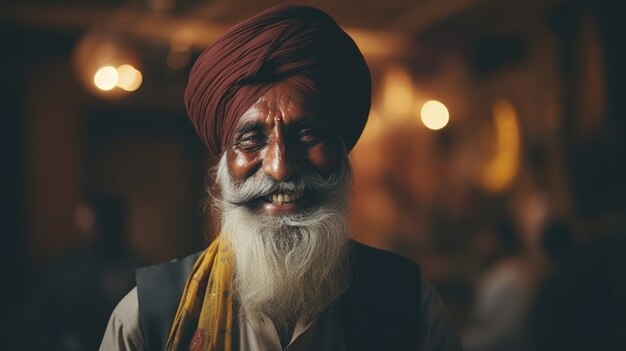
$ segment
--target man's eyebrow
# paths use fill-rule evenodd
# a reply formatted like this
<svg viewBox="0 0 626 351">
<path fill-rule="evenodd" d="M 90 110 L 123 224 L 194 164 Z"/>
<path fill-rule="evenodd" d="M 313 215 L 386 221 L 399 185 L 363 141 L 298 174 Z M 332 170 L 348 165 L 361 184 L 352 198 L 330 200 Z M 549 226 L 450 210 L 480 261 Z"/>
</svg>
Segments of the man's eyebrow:
<svg viewBox="0 0 626 351">
<path fill-rule="evenodd" d="M 318 115 L 304 115 L 299 118 L 293 124 L 292 122 L 292 126 L 297 127 L 301 127 L 310 126 L 315 127 L 326 126 L 328 125 L 328 121 L 324 118 Z"/>
<path fill-rule="evenodd" d="M 293 128 L 300 128 L 308 126 L 311 127 L 324 127 L 328 125 L 328 121 L 324 118 L 318 115 L 314 114 L 307 114 L 297 118 L 295 122 L 291 123 L 286 127 L 290 129 Z M 236 127 L 235 134 L 240 135 L 253 130 L 262 130 L 265 128 L 264 124 L 258 121 L 252 120 L 243 121 Z"/>
<path fill-rule="evenodd" d="M 254 130 L 259 130 L 264 128 L 262 124 L 260 122 L 252 120 L 248 120 L 250 121 L 245 121 L 240 123 L 237 127 L 235 133 L 236 131 L 236 134 L 240 135 L 249 131 Z"/>
</svg>

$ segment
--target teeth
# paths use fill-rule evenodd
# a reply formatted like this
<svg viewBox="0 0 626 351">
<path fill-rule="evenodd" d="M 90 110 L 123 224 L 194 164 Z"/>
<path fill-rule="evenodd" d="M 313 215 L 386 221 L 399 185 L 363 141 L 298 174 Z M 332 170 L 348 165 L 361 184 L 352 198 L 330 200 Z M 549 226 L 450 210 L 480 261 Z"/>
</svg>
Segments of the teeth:
<svg viewBox="0 0 626 351">
<path fill-rule="evenodd" d="M 296 193 L 298 194 L 272 194 L 270 198 L 272 202 L 280 204 L 289 203 L 293 202 L 299 199 L 302 195 L 301 193 Z"/>
</svg>

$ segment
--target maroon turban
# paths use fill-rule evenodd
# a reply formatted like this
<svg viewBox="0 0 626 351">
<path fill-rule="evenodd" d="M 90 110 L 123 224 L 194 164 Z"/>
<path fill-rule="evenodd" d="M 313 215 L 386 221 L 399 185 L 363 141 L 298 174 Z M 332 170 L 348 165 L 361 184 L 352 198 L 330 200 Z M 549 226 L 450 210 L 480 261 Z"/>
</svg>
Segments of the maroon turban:
<svg viewBox="0 0 626 351">
<path fill-rule="evenodd" d="M 199 135 L 214 155 L 221 155 L 230 143 L 237 120 L 266 92 L 278 82 L 287 82 L 320 104 L 331 125 L 348 149 L 354 146 L 366 123 L 371 101 L 371 80 L 369 70 L 361 53 L 352 39 L 325 13 L 312 7 L 281 5 L 266 10 L 230 29 L 201 54 L 193 66 L 185 93 L 185 101 L 188 114 Z"/>
</svg>

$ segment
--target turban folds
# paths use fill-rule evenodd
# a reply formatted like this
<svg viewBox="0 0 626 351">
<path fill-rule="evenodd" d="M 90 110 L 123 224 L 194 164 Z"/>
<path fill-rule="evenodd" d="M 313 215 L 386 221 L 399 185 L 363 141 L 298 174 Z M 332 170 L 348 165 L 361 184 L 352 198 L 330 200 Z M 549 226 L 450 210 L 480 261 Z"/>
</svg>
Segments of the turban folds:
<svg viewBox="0 0 626 351">
<path fill-rule="evenodd" d="M 278 82 L 287 82 L 320 104 L 329 123 L 349 150 L 354 146 L 366 123 L 371 101 L 371 80 L 369 70 L 361 53 L 354 42 L 329 15 L 317 9 L 303 6 L 279 5 L 264 11 L 232 27 L 200 55 L 192 69 L 185 93 L 185 103 L 188 114 L 200 137 L 214 155 L 221 155 L 230 143 L 237 121 L 262 95 Z"/>
</svg>

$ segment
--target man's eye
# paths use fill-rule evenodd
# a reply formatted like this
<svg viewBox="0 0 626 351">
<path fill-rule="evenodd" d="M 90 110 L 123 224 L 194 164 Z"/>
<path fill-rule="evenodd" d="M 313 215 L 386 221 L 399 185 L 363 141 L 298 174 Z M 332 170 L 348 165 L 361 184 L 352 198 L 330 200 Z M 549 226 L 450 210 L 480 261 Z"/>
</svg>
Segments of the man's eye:
<svg viewBox="0 0 626 351">
<path fill-rule="evenodd" d="M 322 137 L 321 133 L 311 129 L 304 129 L 299 132 L 299 138 L 301 142 L 306 143 L 317 143 L 321 141 Z"/>
<path fill-rule="evenodd" d="M 236 145 L 240 148 L 247 151 L 251 151 L 259 148 L 265 144 L 266 140 L 265 136 L 257 133 L 247 133 L 238 138 Z"/>
</svg>

